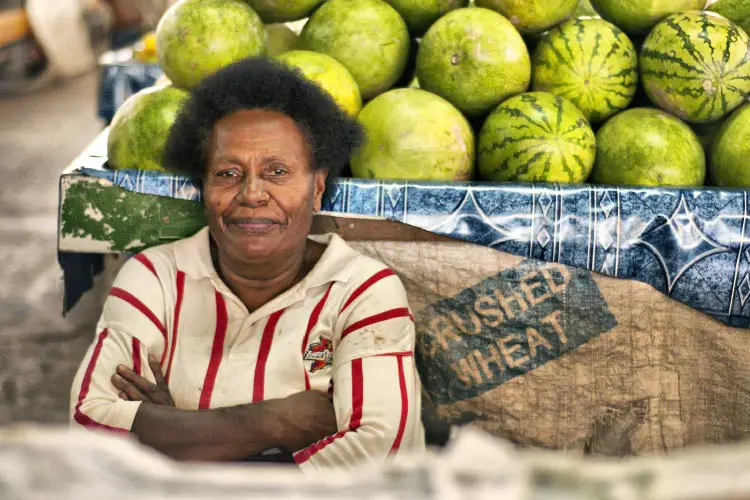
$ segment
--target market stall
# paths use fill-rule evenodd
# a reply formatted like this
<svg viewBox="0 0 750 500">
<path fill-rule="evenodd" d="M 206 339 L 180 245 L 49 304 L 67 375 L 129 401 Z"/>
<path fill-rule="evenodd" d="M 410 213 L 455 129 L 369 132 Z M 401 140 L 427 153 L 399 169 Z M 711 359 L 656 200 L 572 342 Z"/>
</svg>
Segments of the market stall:
<svg viewBox="0 0 750 500">
<path fill-rule="evenodd" d="M 685 0 L 670 11 L 639 16 L 609 0 L 594 1 L 605 21 L 584 1 L 529 16 L 500 1 L 476 1 L 477 6 L 420 16 L 376 0 L 330 0 L 314 12 L 304 31 L 282 30 L 291 46 L 270 48 L 271 24 L 310 15 L 278 12 L 258 0 L 259 16 L 244 4 L 232 2 L 233 21 L 244 25 L 243 40 L 230 39 L 210 21 L 182 27 L 178 17 L 201 2 L 184 0 L 168 13 L 155 43 L 191 53 L 192 62 L 160 53 L 170 84 L 149 87 L 162 69 L 111 55 L 104 61 L 99 115 L 113 123 L 62 173 L 60 184 L 59 251 L 65 278 L 65 312 L 91 287 L 106 254 L 132 255 L 146 248 L 190 236 L 205 224 L 199 190 L 191 178 L 160 169 L 163 140 L 188 90 L 222 66 L 249 56 L 269 54 L 321 86 L 345 112 L 357 117 L 369 139 L 351 161 L 351 175 L 339 179 L 327 196 L 313 230 L 338 232 L 361 251 L 387 263 L 404 281 L 417 328 L 417 358 L 425 389 L 425 419 L 458 425 L 470 423 L 519 444 L 617 456 L 669 450 L 704 442 L 725 442 L 750 436 L 750 402 L 741 396 L 750 384 L 750 351 L 745 340 L 750 322 L 750 248 L 748 244 L 748 175 L 743 149 L 750 119 L 750 38 L 738 24 L 716 13 L 697 11 L 703 0 Z M 741 22 L 734 0 L 723 0 L 711 7 Z M 365 32 L 351 51 L 351 24 Z M 219 59 L 208 48 L 224 46 Z M 289 50 L 299 37 L 303 50 Z M 185 23 L 204 18 L 191 13 Z"/>
</svg>

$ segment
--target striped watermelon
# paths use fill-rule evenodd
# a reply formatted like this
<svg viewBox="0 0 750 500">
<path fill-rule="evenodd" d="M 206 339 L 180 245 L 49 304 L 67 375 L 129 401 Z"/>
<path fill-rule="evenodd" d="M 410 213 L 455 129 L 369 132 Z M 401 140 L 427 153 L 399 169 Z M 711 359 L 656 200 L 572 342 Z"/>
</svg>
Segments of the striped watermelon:
<svg viewBox="0 0 750 500">
<path fill-rule="evenodd" d="M 584 116 L 571 102 L 546 92 L 529 92 L 510 98 L 497 107 L 488 117 L 481 129 L 478 141 L 478 167 L 483 178 L 492 181 L 549 182 L 578 183 L 586 180 L 593 166 L 595 154 L 595 136 Z"/>
<path fill-rule="evenodd" d="M 553 29 L 540 41 L 532 57 L 532 90 L 549 92 L 572 101 L 592 123 L 601 122 L 629 106 L 637 89 L 638 77 L 638 57 L 634 46 L 625 33 L 612 24 L 601 19 L 572 19 Z"/>
<path fill-rule="evenodd" d="M 671 15 L 656 26 L 644 42 L 640 56 L 640 67 L 645 90 L 652 102 L 663 109 L 687 121 L 694 123 L 708 123 L 720 119 L 741 105 L 750 90 L 750 40 L 744 31 L 727 19 L 714 13 L 693 11 Z"/>
</svg>

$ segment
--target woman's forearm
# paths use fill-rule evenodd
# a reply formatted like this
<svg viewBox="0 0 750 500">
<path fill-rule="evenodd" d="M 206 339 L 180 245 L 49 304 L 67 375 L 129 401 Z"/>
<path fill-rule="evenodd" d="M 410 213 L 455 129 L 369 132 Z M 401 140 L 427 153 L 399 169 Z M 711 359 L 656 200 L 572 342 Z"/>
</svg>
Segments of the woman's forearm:
<svg viewBox="0 0 750 500">
<path fill-rule="evenodd" d="M 142 443 L 178 460 L 223 461 L 241 460 L 280 446 L 278 419 L 273 416 L 273 403 L 268 402 L 208 410 L 182 410 L 172 407 L 145 403 L 140 406 L 132 426 L 132 431 Z"/>
</svg>

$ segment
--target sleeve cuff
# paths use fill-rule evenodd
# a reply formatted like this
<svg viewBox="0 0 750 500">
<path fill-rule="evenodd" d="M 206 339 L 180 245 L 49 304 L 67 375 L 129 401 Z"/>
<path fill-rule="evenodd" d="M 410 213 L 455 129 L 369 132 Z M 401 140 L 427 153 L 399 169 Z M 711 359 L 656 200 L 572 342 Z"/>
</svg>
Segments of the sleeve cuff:
<svg viewBox="0 0 750 500">
<path fill-rule="evenodd" d="M 129 431 L 132 429 L 133 422 L 142 402 L 140 401 L 129 401 L 119 400 L 113 409 L 112 417 L 109 423 L 114 427 L 125 429 Z"/>
</svg>

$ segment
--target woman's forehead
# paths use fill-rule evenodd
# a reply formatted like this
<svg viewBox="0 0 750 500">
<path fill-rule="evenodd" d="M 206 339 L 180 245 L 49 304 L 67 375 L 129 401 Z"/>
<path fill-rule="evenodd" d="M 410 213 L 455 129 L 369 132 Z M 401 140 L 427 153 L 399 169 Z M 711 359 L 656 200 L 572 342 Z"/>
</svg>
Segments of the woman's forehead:
<svg viewBox="0 0 750 500">
<path fill-rule="evenodd" d="M 246 151 L 268 150 L 273 154 L 283 153 L 306 156 L 308 152 L 305 137 L 293 119 L 280 112 L 268 110 L 244 110 L 227 116 L 216 122 L 213 129 L 211 149 L 213 153 L 239 150 Z"/>
</svg>

